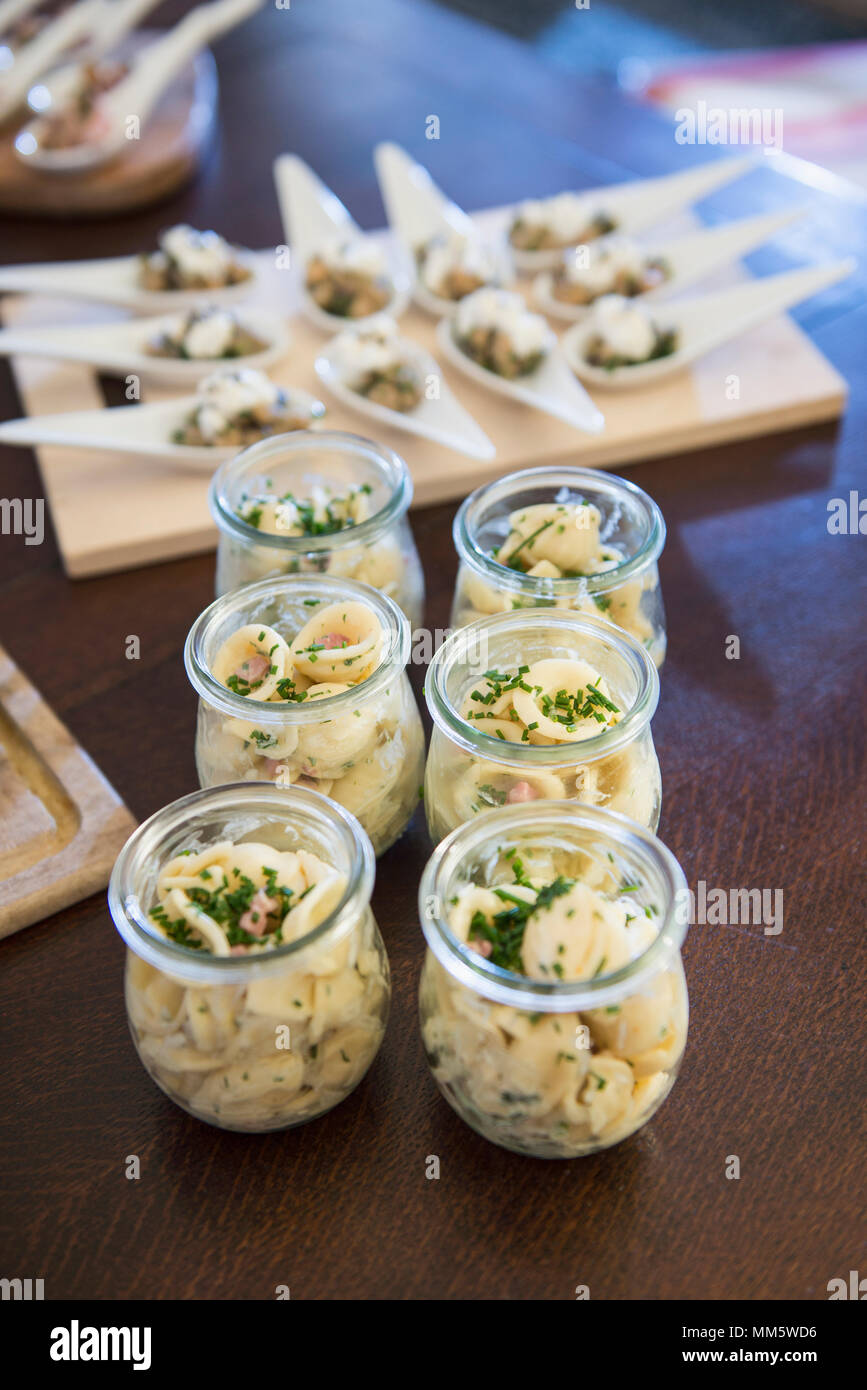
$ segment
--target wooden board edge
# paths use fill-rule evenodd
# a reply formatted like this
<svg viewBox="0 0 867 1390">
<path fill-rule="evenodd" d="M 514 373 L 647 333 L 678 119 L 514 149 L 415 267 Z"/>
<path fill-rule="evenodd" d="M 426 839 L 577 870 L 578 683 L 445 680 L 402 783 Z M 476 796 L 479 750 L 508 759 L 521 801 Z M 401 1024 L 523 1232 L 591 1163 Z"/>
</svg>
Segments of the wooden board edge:
<svg viewBox="0 0 867 1390">
<path fill-rule="evenodd" d="M 97 856 L 83 862 L 71 876 L 59 878 L 47 885 L 43 882 L 5 909 L 0 927 L 0 940 L 18 931 L 44 921 L 63 909 L 81 901 L 106 888 L 117 856 L 138 823 L 123 802 L 118 801 L 109 831 L 103 832 L 110 836 Z M 67 845 L 58 858 L 65 858 L 74 852 L 78 836 Z M 7 880 L 7 886 L 14 886 L 15 878 Z M 48 859 L 43 866 L 53 863 Z"/>
<path fill-rule="evenodd" d="M 117 566 L 117 547 L 98 546 L 91 551 L 81 552 L 68 559 L 61 543 L 58 527 L 58 547 L 65 572 L 70 579 L 82 579 L 144 567 L 173 560 L 182 559 L 205 553 L 216 548 L 218 535 L 217 526 L 213 525 L 179 539 L 176 547 L 163 538 L 125 546 L 124 553 L 126 558 L 122 570 Z M 48 486 L 43 476 L 43 483 L 49 493 Z"/>
<path fill-rule="evenodd" d="M 543 465 L 553 467 L 578 462 L 583 467 L 607 470 L 620 466 L 638 467 L 644 462 L 670 454 L 686 453 L 759 437 L 778 431 L 783 432 L 817 424 L 826 424 L 840 418 L 846 406 L 847 392 L 843 391 L 797 407 L 788 405 L 778 410 L 732 420 L 723 418 L 700 426 L 690 421 L 687 439 L 676 431 L 644 438 L 639 459 L 634 457 L 634 441 L 616 441 L 603 448 L 599 446 L 576 460 L 574 453 L 568 449 L 559 454 L 546 456 Z M 436 479 L 422 480 L 414 479 L 414 508 L 455 501 L 454 487 L 437 488 Z M 465 491 L 470 492 L 483 483 L 506 475 L 491 466 L 484 476 L 473 478 Z M 534 467 L 534 460 L 528 460 L 525 467 Z"/>
</svg>

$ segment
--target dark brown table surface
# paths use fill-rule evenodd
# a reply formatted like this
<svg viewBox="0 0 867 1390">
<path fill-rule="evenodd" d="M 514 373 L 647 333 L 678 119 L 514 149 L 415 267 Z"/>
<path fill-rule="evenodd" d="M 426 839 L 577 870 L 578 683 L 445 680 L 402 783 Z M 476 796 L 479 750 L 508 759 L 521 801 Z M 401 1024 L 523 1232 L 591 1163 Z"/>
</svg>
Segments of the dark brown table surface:
<svg viewBox="0 0 867 1390">
<path fill-rule="evenodd" d="M 123 951 L 100 895 L 0 943 L 2 1009 L 2 1275 L 45 1278 L 46 1297 L 269 1299 L 287 1283 L 294 1298 L 569 1299 L 587 1283 L 593 1298 L 827 1298 L 827 1280 L 866 1266 L 860 1219 L 863 1145 L 865 537 L 829 535 L 826 503 L 864 485 L 866 310 L 861 276 L 805 307 L 797 316 L 852 385 L 850 409 L 838 428 L 823 427 L 640 465 L 629 474 L 663 509 L 670 532 L 661 569 L 671 637 L 655 731 L 663 772 L 662 833 L 695 885 L 783 889 L 785 929 L 771 937 L 760 926 L 694 926 L 684 954 L 692 1002 L 691 1039 L 677 1088 L 650 1125 L 619 1148 L 573 1163 L 528 1160 L 489 1146 L 452 1113 L 429 1080 L 416 1023 L 416 985 L 423 947 L 416 913 L 416 885 L 430 847 L 421 817 L 378 866 L 375 906 L 391 956 L 396 993 L 386 1042 L 365 1083 L 335 1113 L 295 1132 L 263 1137 L 223 1134 L 183 1114 L 161 1095 L 140 1068 L 127 1032 L 122 993 Z M 671 127 L 600 84 L 566 79 L 511 40 L 409 0 L 294 0 L 290 10 L 270 8 L 219 46 L 222 134 L 197 184 L 159 209 L 110 223 L 69 225 L 9 221 L 0 228 L 3 260 L 107 255 L 149 246 L 158 228 L 181 218 L 254 246 L 282 240 L 269 168 L 278 151 L 294 149 L 308 159 L 368 226 L 383 221 L 369 150 L 381 138 L 400 140 L 425 160 L 451 194 L 468 207 L 681 167 L 714 153 L 673 143 Z M 181 644 L 193 618 L 212 598 L 213 556 L 73 583 L 64 576 L 53 541 L 26 548 L 21 537 L 0 537 L 0 638 L 140 818 L 194 788 L 194 698 L 183 671 Z M 867 209 L 845 187 L 810 187 L 810 171 L 770 163 L 711 204 L 711 216 L 753 211 L 805 198 L 813 209 L 791 257 L 776 249 L 755 259 L 760 271 L 864 249 Z M 445 627 L 455 570 L 450 505 L 413 515 L 429 588 L 427 624 Z M 41 495 L 33 458 L 26 452 L 5 451 L 1 495 Z M 21 413 L 5 366 L 0 382 L 3 415 Z M 426 143 L 425 117 L 441 118 L 441 141 Z M 125 659 L 125 636 L 141 637 L 141 661 Z M 425 1180 L 426 1156 L 441 1158 L 441 1179 Z M 728 634 L 741 637 L 741 660 L 724 656 Z M 142 1175 L 125 1179 L 125 1157 L 139 1155 Z M 726 1156 L 738 1155 L 739 1181 L 725 1179 Z M 787 173 L 807 172 L 794 193 Z"/>
</svg>

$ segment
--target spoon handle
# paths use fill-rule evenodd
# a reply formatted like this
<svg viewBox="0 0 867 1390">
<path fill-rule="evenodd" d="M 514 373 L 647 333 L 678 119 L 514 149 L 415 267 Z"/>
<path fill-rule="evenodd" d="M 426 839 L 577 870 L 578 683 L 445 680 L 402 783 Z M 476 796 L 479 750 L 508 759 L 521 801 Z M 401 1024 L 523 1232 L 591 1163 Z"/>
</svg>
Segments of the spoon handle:
<svg viewBox="0 0 867 1390">
<path fill-rule="evenodd" d="M 5 35 L 5 32 L 30 10 L 34 9 L 41 0 L 0 0 L 0 35 Z"/>
<path fill-rule="evenodd" d="M 139 22 L 149 11 L 155 8 L 159 0 L 112 0 L 99 24 L 94 26 L 87 48 L 87 59 L 93 59 L 109 53 Z"/>
<path fill-rule="evenodd" d="M 193 10 L 163 38 L 150 45 L 135 63 L 131 74 L 109 94 L 109 102 L 117 120 L 135 114 L 143 123 L 165 88 L 197 53 L 213 39 L 236 26 L 261 7 L 263 0 L 215 0 L 211 4 L 200 6 Z"/>
<path fill-rule="evenodd" d="M 30 87 L 46 70 L 54 65 L 55 59 L 89 32 L 93 22 L 104 9 L 106 0 L 80 0 L 52 22 L 16 55 L 14 63 L 7 73 L 0 76 L 0 111 L 5 112 L 14 108 L 25 96 Z"/>
</svg>

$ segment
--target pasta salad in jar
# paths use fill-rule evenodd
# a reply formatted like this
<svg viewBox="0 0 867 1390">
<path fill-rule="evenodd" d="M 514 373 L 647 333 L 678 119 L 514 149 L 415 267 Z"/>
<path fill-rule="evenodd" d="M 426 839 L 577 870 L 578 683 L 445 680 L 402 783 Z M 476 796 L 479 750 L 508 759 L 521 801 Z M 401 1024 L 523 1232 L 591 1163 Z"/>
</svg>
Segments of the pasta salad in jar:
<svg viewBox="0 0 867 1390">
<path fill-rule="evenodd" d="M 218 599 L 197 620 L 186 639 L 185 660 L 188 675 L 200 698 L 196 742 L 196 766 L 203 788 L 234 781 L 268 781 L 283 787 L 305 786 L 326 794 L 357 816 L 379 855 L 404 831 L 418 803 L 424 756 L 424 738 L 420 718 L 405 669 L 410 653 L 410 626 L 394 601 L 370 587 L 346 580 L 298 575 L 263 581 Z"/>
<path fill-rule="evenodd" d="M 435 654 L 426 678 L 425 693 L 434 728 L 426 763 L 425 806 L 430 833 L 435 842 L 491 807 L 554 800 L 572 800 L 619 810 L 653 831 L 658 824 L 661 802 L 661 777 L 650 726 L 659 698 L 659 676 L 647 651 L 629 635 L 596 618 L 582 613 L 523 609 L 479 620 L 451 635 Z"/>
<path fill-rule="evenodd" d="M 396 601 L 415 628 L 421 624 L 424 599 L 424 576 L 406 515 L 412 499 L 412 483 L 406 464 L 398 455 L 366 439 L 348 433 L 305 430 L 264 439 L 224 463 L 216 472 L 210 488 L 210 509 L 219 529 L 216 586 L 218 596 L 264 578 L 296 574 L 324 575 L 367 583 Z"/>
<path fill-rule="evenodd" d="M 647 649 L 658 668 L 663 664 L 666 646 L 665 620 L 657 563 L 665 541 L 665 526 L 660 510 L 647 494 L 624 479 L 592 469 L 563 467 L 527 469 L 479 488 L 464 501 L 455 518 L 453 535 L 460 562 L 450 624 L 456 628 L 493 613 L 540 607 L 590 612 L 625 630 Z"/>
<path fill-rule="evenodd" d="M 685 877 L 672 854 L 649 832 L 624 816 L 601 808 L 552 802 L 536 807 L 514 805 L 490 812 L 453 832 L 435 852 L 420 882 L 420 913 L 428 948 L 420 985 L 421 1030 L 429 1064 L 440 1091 L 465 1122 L 484 1137 L 509 1150 L 544 1158 L 571 1158 L 589 1154 L 625 1140 L 651 1118 L 674 1084 L 686 1041 L 688 1004 L 680 951 L 687 921 Z"/>
<path fill-rule="evenodd" d="M 164 807 L 136 830 L 116 861 L 108 892 L 114 923 L 127 946 L 126 1001 L 132 1038 L 145 1069 L 170 1099 L 197 1118 L 225 1129 L 260 1132 L 299 1125 L 332 1109 L 358 1085 L 376 1055 L 385 1031 L 390 993 L 388 958 L 369 904 L 375 868 L 371 845 L 353 816 L 314 791 L 245 784 L 197 792 Z"/>
</svg>

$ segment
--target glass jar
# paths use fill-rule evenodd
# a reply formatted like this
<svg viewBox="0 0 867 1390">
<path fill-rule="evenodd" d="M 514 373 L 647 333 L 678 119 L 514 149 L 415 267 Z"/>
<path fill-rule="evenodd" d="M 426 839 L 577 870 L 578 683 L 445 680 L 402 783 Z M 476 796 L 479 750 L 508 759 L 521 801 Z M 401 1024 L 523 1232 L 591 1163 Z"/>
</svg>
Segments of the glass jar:
<svg viewBox="0 0 867 1390">
<path fill-rule="evenodd" d="M 431 1071 L 446 1100 L 475 1131 L 502 1147 L 540 1158 L 570 1158 L 593 1153 L 626 1139 L 650 1119 L 674 1084 L 686 1039 L 689 1001 L 679 952 L 687 924 L 685 877 L 673 855 L 649 832 L 625 817 L 602 808 L 553 802 L 531 807 L 511 806 L 489 812 L 453 832 L 433 853 L 420 884 L 420 913 L 428 948 L 420 985 L 420 1026 Z M 603 959 L 592 977 L 580 980 L 528 978 L 498 966 L 459 939 L 448 925 L 449 908 L 464 885 L 497 886 L 513 882 L 513 855 L 518 854 L 527 875 L 550 879 L 559 874 L 580 879 L 610 897 L 625 892 L 633 922 L 645 927 L 641 952 L 616 970 L 606 971 Z"/>
<path fill-rule="evenodd" d="M 202 613 L 188 634 L 184 655 L 188 676 L 199 696 L 195 759 L 201 787 L 240 781 L 266 781 L 282 786 L 306 785 L 331 797 L 357 816 L 379 856 L 401 835 L 417 807 L 424 762 L 424 737 L 419 713 L 405 669 L 411 651 L 409 622 L 393 600 L 376 590 L 349 580 L 321 576 L 293 575 L 252 584 L 218 599 Z M 225 641 L 246 625 L 273 629 L 289 643 L 312 620 L 318 609 L 335 604 L 360 602 L 375 612 L 383 634 L 381 662 L 368 678 L 340 693 L 299 703 L 270 702 L 233 692 L 212 675 L 215 660 Z"/>
<path fill-rule="evenodd" d="M 479 488 L 466 499 L 456 515 L 452 532 L 460 563 L 450 625 L 456 629 L 489 614 L 523 608 L 550 607 L 591 612 L 626 630 L 648 650 L 658 668 L 664 662 L 666 643 L 665 618 L 657 564 L 665 539 L 665 525 L 659 508 L 644 491 L 622 478 L 592 469 L 563 467 L 527 469 Z M 599 538 L 607 569 L 579 576 L 555 578 L 526 574 L 497 561 L 491 552 L 502 546 L 511 529 L 509 518 L 523 509 L 542 504 L 586 504 L 596 507 L 601 515 Z"/>
<path fill-rule="evenodd" d="M 429 831 L 435 842 L 479 813 L 512 800 L 574 800 L 623 812 L 653 831 L 658 824 L 661 805 L 661 776 L 650 725 L 659 697 L 659 677 L 649 654 L 635 639 L 610 624 L 584 613 L 524 609 L 479 620 L 451 635 L 436 653 L 426 675 L 425 694 L 434 727 L 427 760 L 424 800 Z M 602 677 L 622 715 L 620 721 L 581 741 L 543 744 L 507 740 L 485 731 L 485 720 L 472 723 L 460 715 L 468 696 L 488 670 L 510 673 L 550 658 L 582 661 Z"/>
<path fill-rule="evenodd" d="M 314 791 L 245 784 L 192 793 L 160 810 L 133 833 L 116 861 L 108 891 L 110 914 L 127 947 L 125 992 L 130 1029 L 139 1057 L 152 1079 L 174 1102 L 199 1119 L 224 1129 L 258 1132 L 294 1127 L 331 1110 L 358 1085 L 379 1050 L 386 1026 L 390 994 L 388 958 L 369 904 L 375 874 L 372 847 L 354 817 Z M 160 868 L 182 851 L 198 852 L 225 840 L 262 842 L 279 850 L 309 850 L 345 877 L 344 894 L 326 917 L 299 939 L 257 954 L 218 956 L 177 944 L 159 932 L 148 915 L 156 900 Z"/>
<path fill-rule="evenodd" d="M 412 500 L 412 481 L 405 462 L 395 453 L 367 439 L 348 433 L 299 431 L 263 439 L 223 464 L 214 475 L 209 496 L 211 512 L 219 528 L 216 586 L 218 596 L 265 577 L 304 573 L 350 578 L 369 584 L 394 599 L 406 614 L 414 628 L 422 624 L 425 580 L 406 514 Z M 314 487 L 328 487 L 334 496 L 351 486 L 369 488 L 368 519 L 329 535 L 291 536 L 258 528 L 238 514 L 245 500 L 265 493 L 281 499 L 289 492 L 298 498 L 309 498 Z"/>
</svg>

